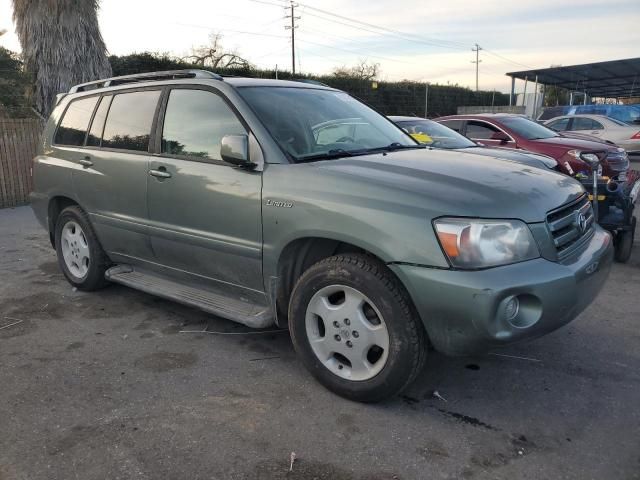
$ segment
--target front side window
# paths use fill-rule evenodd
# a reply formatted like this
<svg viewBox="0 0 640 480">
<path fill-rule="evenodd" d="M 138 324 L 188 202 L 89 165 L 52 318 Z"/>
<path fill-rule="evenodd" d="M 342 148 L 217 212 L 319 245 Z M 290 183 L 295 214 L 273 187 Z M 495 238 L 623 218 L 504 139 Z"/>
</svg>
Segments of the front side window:
<svg viewBox="0 0 640 480">
<path fill-rule="evenodd" d="M 226 135 L 233 135 L 246 134 L 246 130 L 235 114 L 220 96 L 209 91 L 190 89 L 175 89 L 170 92 L 164 120 L 162 139 L 162 153 L 169 155 L 197 157 L 202 159 L 221 160 L 220 152 L 221 140 Z"/>
<path fill-rule="evenodd" d="M 418 119 L 414 120 L 399 121 L 398 125 L 405 129 L 412 137 L 420 142 L 436 148 L 453 149 L 476 147 L 477 145 L 467 138 L 448 127 L 433 121 L 424 119 Z"/>
<path fill-rule="evenodd" d="M 559 136 L 557 133 L 550 129 L 524 117 L 514 116 L 507 117 L 505 116 L 499 120 L 506 128 L 510 129 L 520 136 L 528 140 L 533 140 L 550 138 Z"/>
<path fill-rule="evenodd" d="M 467 122 L 466 136 L 473 139 L 488 140 L 492 138 L 494 134 L 500 131 L 500 130 L 492 125 L 483 122 L 471 120 Z"/>
<path fill-rule="evenodd" d="M 344 92 L 325 89 L 286 87 L 242 87 L 237 90 L 253 110 L 282 150 L 294 161 L 308 161 L 364 154 L 382 150 L 392 150 L 406 148 L 424 148 L 386 118 Z"/>
<path fill-rule="evenodd" d="M 90 120 L 99 97 L 95 96 L 89 98 L 81 99 L 72 101 L 67 108 L 55 134 L 54 143 L 58 145 L 73 146 L 80 146 L 84 145 L 85 138 Z"/>
<path fill-rule="evenodd" d="M 157 90 L 131 92 L 114 95 L 105 123 L 102 143 L 102 147 L 140 151 L 148 151 L 150 135 L 157 103 L 161 92 Z"/>
</svg>

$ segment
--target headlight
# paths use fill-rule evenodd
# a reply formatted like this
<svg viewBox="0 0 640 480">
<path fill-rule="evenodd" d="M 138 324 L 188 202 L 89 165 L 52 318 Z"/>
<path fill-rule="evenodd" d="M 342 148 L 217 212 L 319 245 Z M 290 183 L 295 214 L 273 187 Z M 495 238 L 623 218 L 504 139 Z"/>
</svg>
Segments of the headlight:
<svg viewBox="0 0 640 480">
<path fill-rule="evenodd" d="M 435 229 L 440 243 L 450 262 L 453 267 L 465 269 L 478 269 L 514 263 L 539 257 L 539 251 L 527 224 L 517 220 L 490 220 L 455 218 L 442 218 L 434 221 Z"/>
</svg>

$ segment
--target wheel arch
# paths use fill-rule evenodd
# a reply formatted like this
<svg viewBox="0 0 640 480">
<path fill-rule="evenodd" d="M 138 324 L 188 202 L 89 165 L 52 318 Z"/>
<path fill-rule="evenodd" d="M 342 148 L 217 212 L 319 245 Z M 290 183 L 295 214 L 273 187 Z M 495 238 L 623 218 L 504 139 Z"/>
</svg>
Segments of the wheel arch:
<svg viewBox="0 0 640 480">
<path fill-rule="evenodd" d="M 52 247 L 55 248 L 55 226 L 58 217 L 63 210 L 69 206 L 76 205 L 82 208 L 77 201 L 67 196 L 61 195 L 52 197 L 49 201 L 47 211 L 48 227 L 49 237 Z"/>
<path fill-rule="evenodd" d="M 290 297 L 296 282 L 305 271 L 314 264 L 324 259 L 338 254 L 357 253 L 369 256 L 383 264 L 387 263 L 377 254 L 364 247 L 351 242 L 335 238 L 315 236 L 307 236 L 292 240 L 281 250 L 278 258 L 276 274 L 277 280 L 275 295 L 275 301 L 277 313 L 277 322 L 279 326 L 284 327 L 288 324 L 288 308 Z"/>
</svg>

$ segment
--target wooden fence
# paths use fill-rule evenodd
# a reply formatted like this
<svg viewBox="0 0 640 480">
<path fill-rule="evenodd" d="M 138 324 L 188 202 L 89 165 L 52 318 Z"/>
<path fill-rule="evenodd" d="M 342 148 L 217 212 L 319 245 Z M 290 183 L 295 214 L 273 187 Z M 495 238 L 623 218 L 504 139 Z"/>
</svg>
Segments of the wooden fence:
<svg viewBox="0 0 640 480">
<path fill-rule="evenodd" d="M 42 122 L 37 119 L 0 119 L 0 208 L 10 207 L 28 203 L 28 196 L 33 187 L 31 172 L 32 160 L 36 152 L 43 126 Z"/>
</svg>

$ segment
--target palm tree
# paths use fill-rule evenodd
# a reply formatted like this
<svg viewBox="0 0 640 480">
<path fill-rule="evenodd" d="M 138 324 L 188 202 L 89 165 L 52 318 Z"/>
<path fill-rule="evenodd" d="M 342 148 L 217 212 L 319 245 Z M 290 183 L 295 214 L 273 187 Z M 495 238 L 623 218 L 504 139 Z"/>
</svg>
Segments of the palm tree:
<svg viewBox="0 0 640 480">
<path fill-rule="evenodd" d="M 111 69 L 107 56 L 107 50 L 100 32 L 97 17 L 99 0 L 13 0 L 13 16 L 18 37 L 22 47 L 22 54 L 27 70 L 31 72 L 35 80 L 34 102 L 36 110 L 47 117 L 53 107 L 54 97 L 58 93 L 67 91 L 72 85 L 111 76 Z"/>
</svg>

